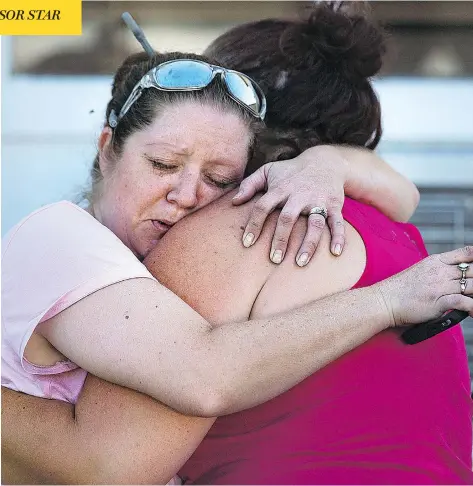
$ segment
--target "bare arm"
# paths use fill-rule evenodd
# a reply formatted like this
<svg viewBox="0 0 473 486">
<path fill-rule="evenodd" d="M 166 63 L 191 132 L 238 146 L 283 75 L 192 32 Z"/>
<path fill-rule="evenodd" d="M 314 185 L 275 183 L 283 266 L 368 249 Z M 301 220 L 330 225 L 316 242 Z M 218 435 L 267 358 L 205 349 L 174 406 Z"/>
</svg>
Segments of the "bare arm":
<svg viewBox="0 0 473 486">
<path fill-rule="evenodd" d="M 190 456 L 215 420 L 183 416 L 145 395 L 104 381 L 89 375 L 76 406 L 65 402 L 43 399 L 15 392 L 8 389 L 2 389 L 2 482 L 8 484 L 163 484 L 170 480 Z"/>
<path fill-rule="evenodd" d="M 417 208 L 420 197 L 419 192 L 414 183 L 396 171 L 373 151 L 361 148 L 337 146 L 335 148 L 346 161 L 348 174 L 345 190 L 347 195 L 352 198 L 373 206 L 395 221 L 405 222 L 409 220 Z M 326 148 L 330 150 L 331 146 Z"/>
<path fill-rule="evenodd" d="M 329 362 L 365 341 L 391 324 L 388 310 L 375 289 L 367 288 L 315 303 L 287 315 L 213 328 L 206 321 L 169 291 L 148 279 L 136 279 L 111 286 L 87 297 L 48 322 L 41 325 L 44 336 L 63 354 L 83 368 L 104 379 L 140 391 L 157 399 L 183 413 L 212 417 L 241 410 L 263 402 L 283 392 Z M 90 326 L 91 321 L 100 322 L 100 326 Z M 367 305 L 370 310 L 370 319 L 366 319 Z M 296 362 L 292 359 L 295 353 L 300 357 Z"/>
</svg>

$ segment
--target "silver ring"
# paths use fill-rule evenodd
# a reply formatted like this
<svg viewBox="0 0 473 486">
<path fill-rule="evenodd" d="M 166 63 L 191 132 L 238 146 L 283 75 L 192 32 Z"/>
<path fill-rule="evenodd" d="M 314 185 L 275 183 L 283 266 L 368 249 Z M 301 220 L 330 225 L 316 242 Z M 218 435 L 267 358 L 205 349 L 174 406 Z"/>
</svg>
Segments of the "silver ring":
<svg viewBox="0 0 473 486">
<path fill-rule="evenodd" d="M 328 213 L 326 208 L 317 206 L 310 209 L 310 210 L 308 214 L 309 216 L 313 214 L 318 214 L 323 216 L 325 220 L 328 218 Z"/>
<path fill-rule="evenodd" d="M 460 281 L 460 288 L 461 294 L 464 294 L 467 286 L 466 273 L 470 265 L 467 263 L 461 263 L 457 265 L 462 274 Z"/>
<path fill-rule="evenodd" d="M 459 269 L 462 273 L 462 279 L 466 279 L 466 273 L 468 269 L 470 266 L 470 264 L 466 263 L 461 263 L 457 265 Z"/>
</svg>

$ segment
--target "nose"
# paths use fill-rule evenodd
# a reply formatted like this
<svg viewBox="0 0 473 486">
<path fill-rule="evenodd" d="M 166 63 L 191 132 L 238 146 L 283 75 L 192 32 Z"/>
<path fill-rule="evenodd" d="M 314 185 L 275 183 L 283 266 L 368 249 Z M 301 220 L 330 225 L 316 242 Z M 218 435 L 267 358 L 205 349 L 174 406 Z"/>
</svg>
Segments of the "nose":
<svg viewBox="0 0 473 486">
<path fill-rule="evenodd" d="M 176 182 L 171 187 L 167 197 L 168 202 L 173 203 L 184 209 L 194 209 L 198 203 L 198 195 L 199 173 L 190 170 L 179 173 Z"/>
</svg>

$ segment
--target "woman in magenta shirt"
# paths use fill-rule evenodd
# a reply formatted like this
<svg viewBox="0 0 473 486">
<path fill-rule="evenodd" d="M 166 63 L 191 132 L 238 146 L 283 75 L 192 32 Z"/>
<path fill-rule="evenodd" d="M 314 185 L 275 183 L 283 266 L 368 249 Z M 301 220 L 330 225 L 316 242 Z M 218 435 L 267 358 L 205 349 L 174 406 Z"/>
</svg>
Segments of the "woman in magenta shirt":
<svg viewBox="0 0 473 486">
<path fill-rule="evenodd" d="M 219 418 L 180 474 L 186 483 L 213 484 L 473 484 L 472 459 L 472 420 L 473 406 L 465 345 L 460 325 L 415 346 L 405 345 L 398 330 L 386 330 L 328 365 L 285 393 L 261 405 L 245 411 Z M 350 17 L 322 7 L 307 24 L 284 21 L 263 21 L 238 27 L 217 39 L 209 49 L 209 53 L 258 79 L 265 79 L 272 125 L 287 123 L 288 129 L 277 134 L 289 139 L 287 146 L 301 148 L 307 143 L 324 136 L 324 127 L 310 122 L 324 104 L 321 93 L 312 93 L 302 79 L 326 77 L 327 83 L 333 86 L 337 77 L 325 69 L 341 72 L 338 81 L 343 92 L 343 77 L 363 83 L 380 68 L 380 32 L 362 17 Z M 346 239 L 351 244 L 361 236 L 362 246 L 345 263 L 345 275 L 364 257 L 364 267 L 352 281 L 350 287 L 354 289 L 369 286 L 401 271 L 428 256 L 421 237 L 413 225 L 395 223 L 370 207 L 346 198 L 343 212 L 344 218 L 359 235 Z M 275 299 L 285 298 L 291 287 L 289 274 L 281 278 Z M 337 272 L 320 262 L 319 279 L 337 280 Z M 284 80 L 269 76 L 275 65 L 284 67 Z M 255 43 L 263 45 L 258 56 L 249 47 Z M 289 96 L 299 79 L 298 99 Z M 214 230 L 225 234 L 224 222 Z M 301 125 L 306 131 L 289 130 Z M 264 288 L 255 299 L 263 299 Z M 232 262 L 230 247 L 226 258 Z M 337 290 L 344 290 L 348 279 Z M 313 285 L 328 285 L 315 280 Z"/>
<path fill-rule="evenodd" d="M 405 345 L 396 329 L 385 330 L 357 348 L 331 363 L 285 393 L 263 404 L 245 411 L 219 418 L 179 474 L 187 484 L 473 484 L 470 380 L 462 329 L 458 326 L 414 346 Z M 346 199 L 343 212 L 344 218 L 361 237 L 366 254 L 365 267 L 352 289 L 366 287 L 401 271 L 427 255 L 420 235 L 412 225 L 393 222 L 371 207 Z M 281 275 L 275 298 L 282 300 L 291 287 Z M 336 270 L 324 269 L 325 263 L 319 262 L 317 270 L 310 268 L 320 279 L 329 278 Z M 227 260 L 233 261 L 241 257 L 231 243 L 227 249 Z M 349 257 L 356 266 L 361 249 Z M 229 226 L 223 221 L 214 230 L 222 232 Z M 348 234 L 348 243 L 353 245 L 356 237 Z M 234 298 L 226 306 L 239 305 Z M 216 272 L 224 265 L 217 260 Z M 233 280 L 233 287 L 238 291 L 238 284 Z M 346 266 L 350 261 L 347 255 L 344 259 Z M 257 302 L 266 297 L 259 295 Z"/>
</svg>

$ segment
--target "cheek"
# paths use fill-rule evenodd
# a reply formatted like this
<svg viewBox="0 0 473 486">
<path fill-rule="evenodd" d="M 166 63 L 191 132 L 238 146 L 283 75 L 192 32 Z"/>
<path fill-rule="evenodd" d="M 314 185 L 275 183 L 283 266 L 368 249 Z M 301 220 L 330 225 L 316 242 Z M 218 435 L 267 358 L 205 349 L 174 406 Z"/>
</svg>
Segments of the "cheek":
<svg viewBox="0 0 473 486">
<path fill-rule="evenodd" d="M 155 199 L 161 199 L 165 198 L 170 189 L 172 180 L 169 176 L 161 175 L 154 175 L 145 181 L 144 180 L 140 188 L 141 193 L 147 195 L 147 197 Z"/>
<path fill-rule="evenodd" d="M 212 187 L 205 183 L 201 183 L 198 194 L 198 206 L 199 208 L 203 207 L 219 198 L 228 192 L 229 192 L 233 189 L 231 187 L 227 189 L 220 189 L 216 187 Z"/>
<path fill-rule="evenodd" d="M 121 194 L 121 198 L 127 201 L 128 204 L 134 207 L 138 207 L 147 205 L 160 199 L 165 198 L 170 186 L 170 177 L 165 175 L 157 174 L 151 169 L 148 171 L 141 167 L 136 170 L 130 170 L 122 174 L 118 183 L 117 191 Z"/>
<path fill-rule="evenodd" d="M 132 188 L 130 188 L 129 193 L 130 205 L 131 203 L 137 212 L 145 211 L 163 201 L 166 201 L 167 195 L 171 186 L 170 177 L 153 174 L 153 175 L 143 178 Z"/>
</svg>

